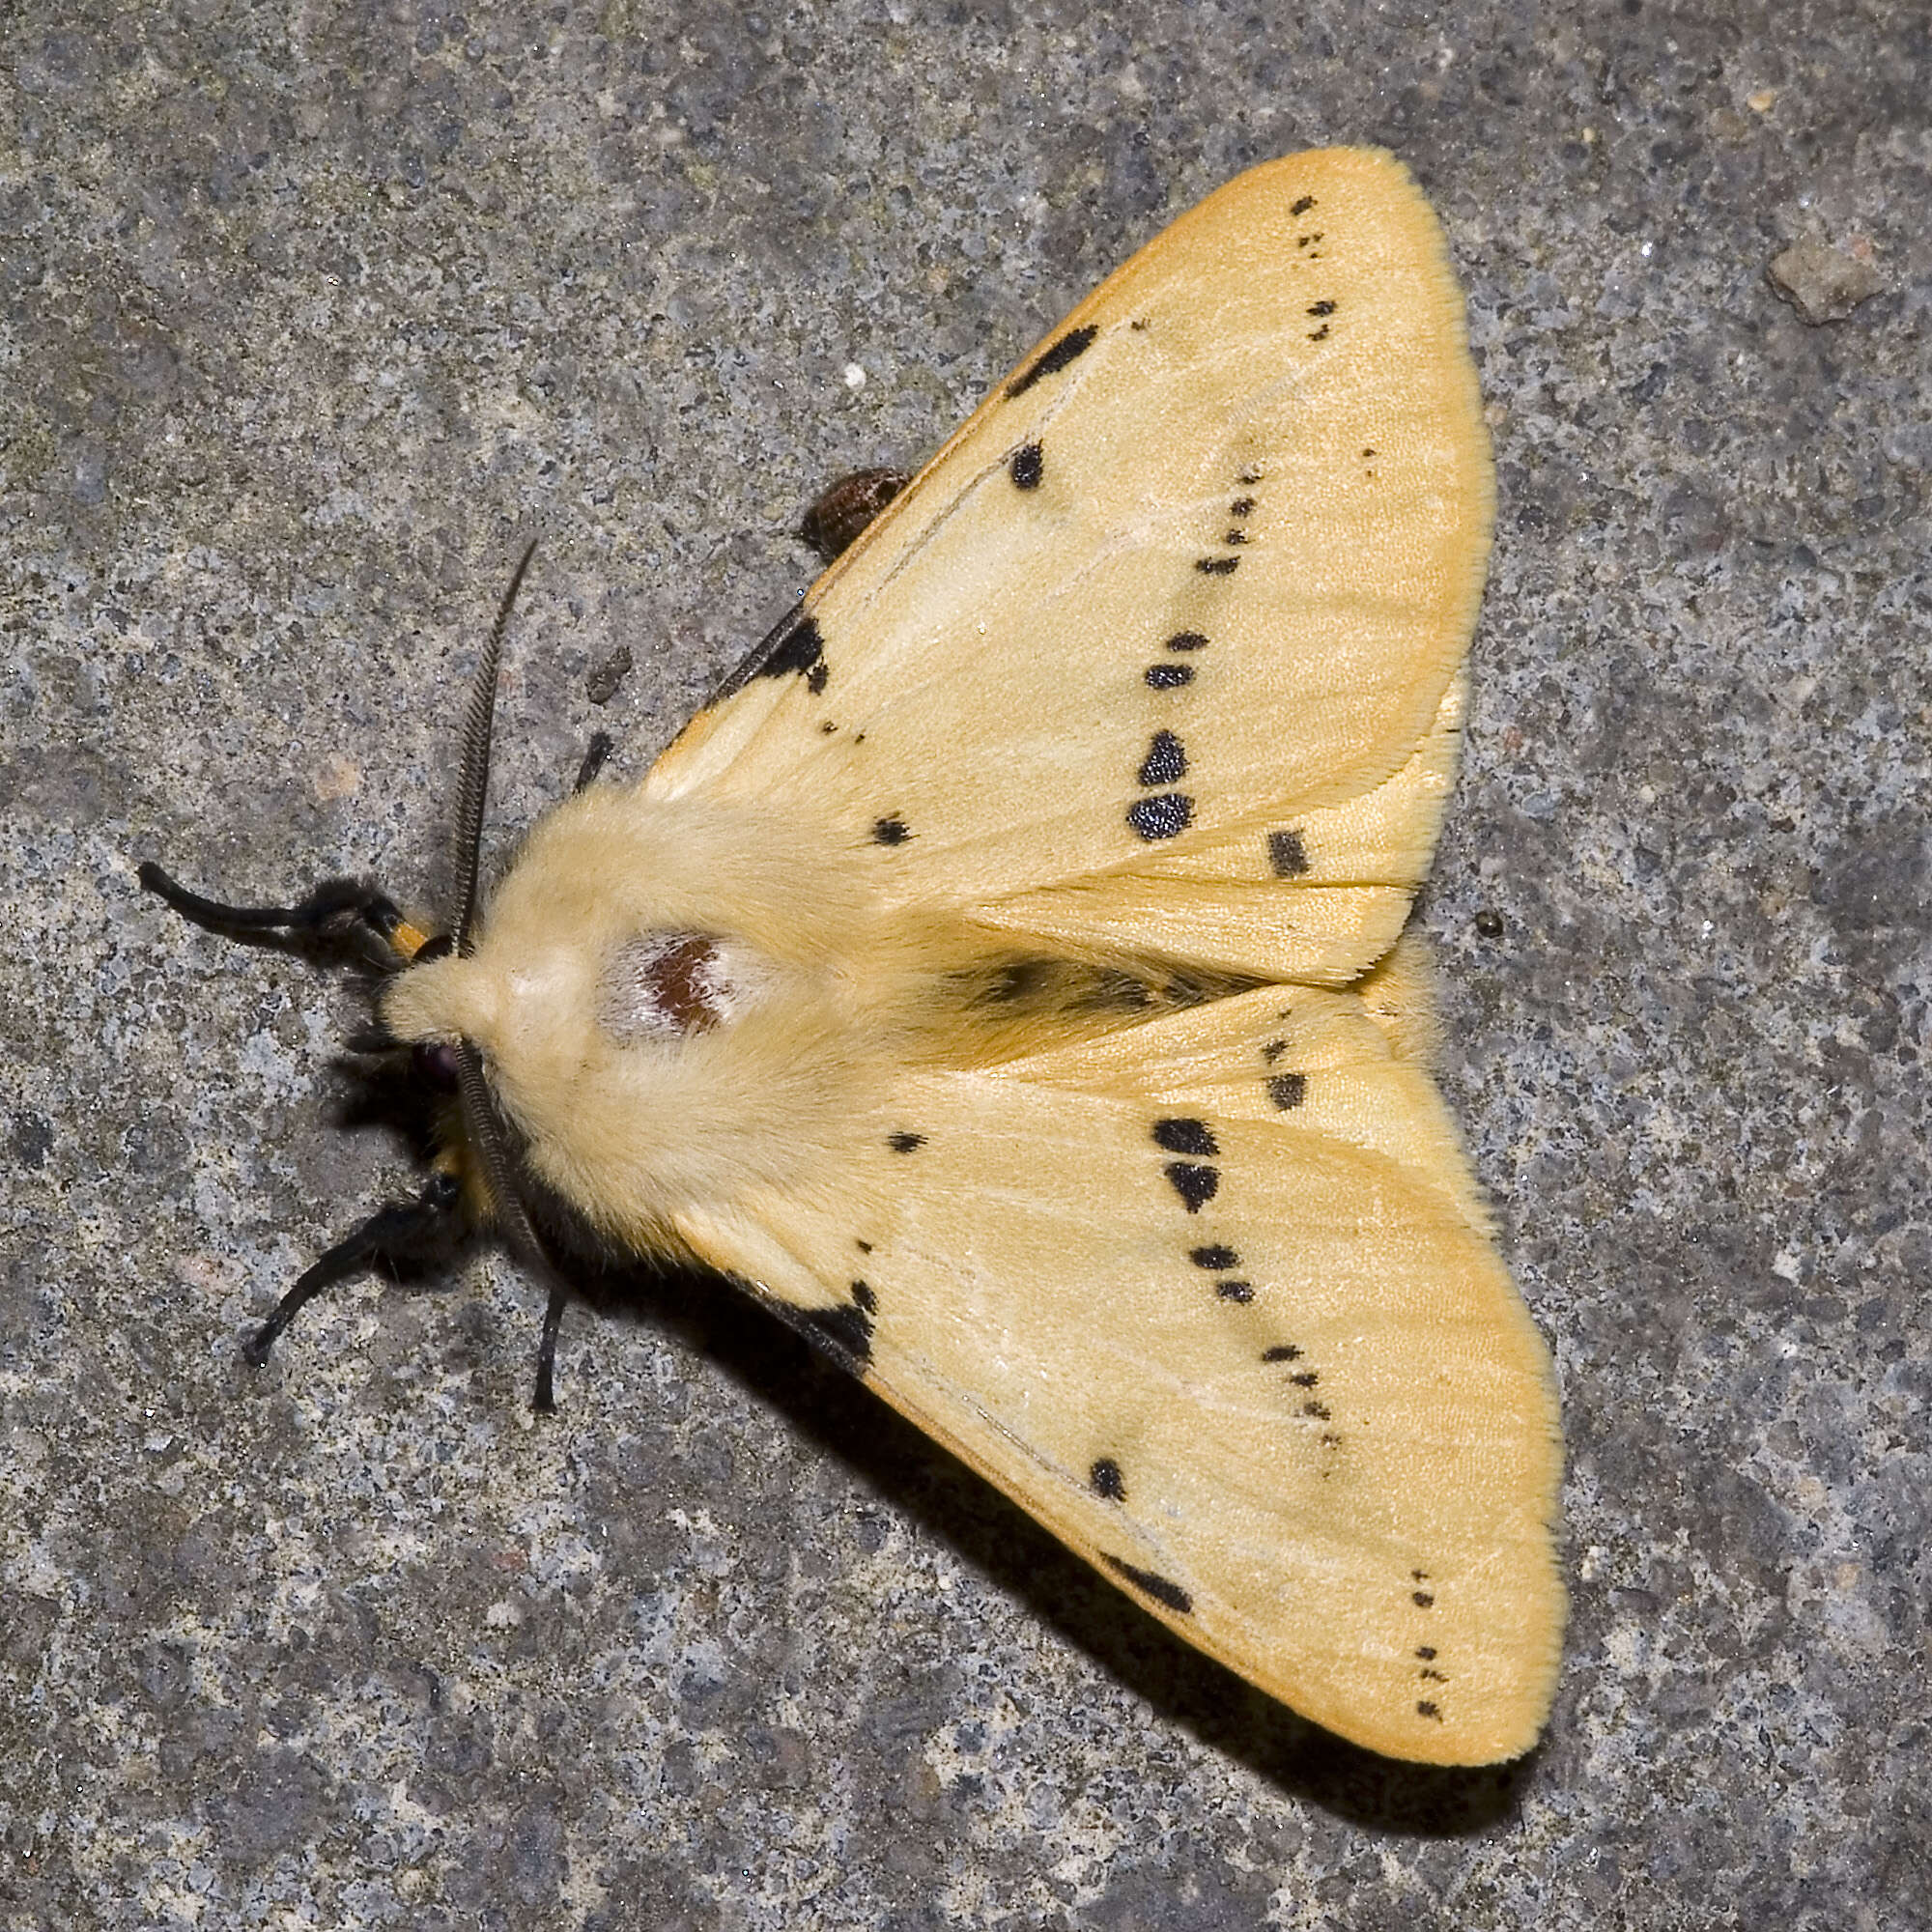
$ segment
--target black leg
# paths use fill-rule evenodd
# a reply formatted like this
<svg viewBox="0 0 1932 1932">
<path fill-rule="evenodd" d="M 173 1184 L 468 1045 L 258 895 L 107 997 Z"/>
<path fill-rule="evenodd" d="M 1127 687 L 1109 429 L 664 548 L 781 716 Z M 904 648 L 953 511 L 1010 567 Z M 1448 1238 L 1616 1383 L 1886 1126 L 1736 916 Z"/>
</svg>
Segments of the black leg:
<svg viewBox="0 0 1932 1932">
<path fill-rule="evenodd" d="M 288 907 L 244 907 L 213 900 L 184 888 L 154 862 L 142 862 L 137 870 L 138 881 L 189 922 L 224 934 L 282 934 L 294 939 L 341 944 L 371 938 L 379 944 L 384 964 L 412 957 L 422 944 L 421 936 L 408 926 L 395 903 L 371 885 L 348 878 L 327 879 L 298 903 Z"/>
<path fill-rule="evenodd" d="M 613 749 L 613 740 L 610 734 L 600 729 L 592 734 L 573 788 L 574 792 L 582 792 L 596 780 Z"/>
<path fill-rule="evenodd" d="M 554 1413 L 554 1378 L 555 1349 L 568 1297 L 567 1292 L 558 1284 L 551 1287 L 541 1335 L 537 1375 L 531 1407 L 538 1413 Z"/>
<path fill-rule="evenodd" d="M 263 1366 L 273 1344 L 300 1309 L 319 1293 L 371 1264 L 427 1265 L 445 1260 L 454 1236 L 462 1231 L 462 1185 L 454 1175 L 440 1170 L 432 1175 L 415 1203 L 387 1203 L 358 1228 L 330 1248 L 304 1271 L 243 1349 L 244 1357 L 255 1367 Z"/>
</svg>

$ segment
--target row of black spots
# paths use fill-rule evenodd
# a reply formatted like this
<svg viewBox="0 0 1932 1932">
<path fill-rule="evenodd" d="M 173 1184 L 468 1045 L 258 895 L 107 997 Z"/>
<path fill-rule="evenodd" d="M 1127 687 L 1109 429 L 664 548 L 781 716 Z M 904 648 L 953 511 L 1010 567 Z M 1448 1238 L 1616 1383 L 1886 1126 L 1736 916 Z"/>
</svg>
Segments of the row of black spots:
<svg viewBox="0 0 1932 1932">
<path fill-rule="evenodd" d="M 1339 306 L 1334 299 L 1323 298 L 1309 306 L 1305 312 L 1308 317 L 1317 319 L 1320 325 L 1307 336 L 1310 341 L 1318 342 L 1325 339 L 1330 331 L 1330 324 L 1325 318 L 1331 317 Z"/>
<path fill-rule="evenodd" d="M 1154 1602 L 1179 1614 L 1191 1614 L 1192 1605 L 1190 1594 L 1178 1583 L 1158 1574 L 1134 1565 L 1120 1557 L 1103 1552 L 1102 1559 L 1109 1568 Z"/>
<path fill-rule="evenodd" d="M 1090 324 L 1069 331 L 1043 350 L 1007 387 L 1006 396 L 1010 400 L 1023 394 L 1042 379 L 1060 373 L 1081 355 L 1097 337 L 1098 326 Z"/>
<path fill-rule="evenodd" d="M 756 675 L 770 677 L 797 674 L 803 676 L 809 690 L 814 696 L 823 693 L 829 680 L 829 668 L 825 661 L 822 635 L 815 616 L 802 612 L 780 639 L 758 668 Z"/>
<path fill-rule="evenodd" d="M 1447 1675 L 1434 1667 L 1438 1653 L 1435 1645 L 1416 1646 L 1412 1656 L 1423 1665 L 1418 1672 L 1419 1681 L 1437 1684 L 1449 1682 Z M 1431 1581 L 1428 1573 L 1417 1569 L 1410 1572 L 1410 1579 L 1413 1586 L 1410 1601 L 1418 1610 L 1426 1611 L 1434 1607 L 1435 1598 L 1433 1590 L 1422 1587 Z M 1440 1722 L 1442 1718 L 1438 1704 L 1432 1697 L 1418 1698 L 1415 1706 L 1416 1716 Z"/>
<path fill-rule="evenodd" d="M 1126 814 L 1128 825 L 1145 842 L 1155 842 L 1177 837 L 1193 822 L 1193 799 L 1187 794 L 1166 788 L 1178 784 L 1187 772 L 1188 762 L 1180 737 L 1169 728 L 1155 731 L 1136 775 L 1136 783 L 1156 793 L 1131 802 Z M 1193 681 L 1191 667 L 1159 663 L 1147 668 L 1145 680 L 1153 690 L 1179 689 Z M 1197 632 L 1175 633 L 1166 642 L 1168 651 L 1184 653 L 1204 647 L 1208 639 Z"/>
<path fill-rule="evenodd" d="M 1321 1384 L 1321 1371 L 1306 1363 L 1305 1350 L 1294 1343 L 1274 1344 L 1261 1351 L 1260 1359 L 1265 1366 L 1278 1367 L 1300 1363 L 1305 1366 L 1293 1369 L 1287 1378 L 1290 1386 L 1302 1392 L 1304 1398 L 1297 1410 L 1298 1417 L 1306 1421 L 1325 1424 L 1333 1421 L 1330 1408 L 1313 1393 Z M 1321 1446 L 1327 1449 L 1339 1448 L 1342 1439 L 1338 1433 L 1325 1429 L 1320 1437 Z"/>
<path fill-rule="evenodd" d="M 1151 1132 L 1155 1144 L 1165 1151 L 1195 1157 L 1165 1164 L 1162 1171 L 1189 1214 L 1197 1213 L 1218 1192 L 1220 1170 L 1207 1163 L 1219 1154 L 1218 1144 L 1210 1129 L 1199 1119 L 1173 1117 L 1155 1121 Z"/>
<path fill-rule="evenodd" d="M 1278 1111 L 1290 1111 L 1301 1106 L 1307 1098 L 1308 1076 L 1300 1071 L 1268 1072 L 1263 1077 L 1270 1102 Z M 1282 1037 L 1263 1043 L 1261 1054 L 1264 1066 L 1274 1068 L 1288 1049 L 1288 1040 Z M 1283 1019 L 1288 1019 L 1291 1009 L 1278 1015 Z"/>
<path fill-rule="evenodd" d="M 1196 674 L 1193 666 L 1184 663 L 1157 662 L 1148 667 L 1144 674 L 1145 681 L 1150 688 L 1161 691 L 1181 689 L 1193 682 Z M 1165 640 L 1164 649 L 1170 653 L 1184 654 L 1196 652 L 1207 647 L 1208 639 L 1204 634 L 1194 631 L 1181 631 L 1172 635 Z"/>
<path fill-rule="evenodd" d="M 1256 1298 L 1254 1282 L 1241 1280 L 1234 1271 L 1241 1265 L 1241 1257 L 1224 1241 L 1208 1241 L 1199 1248 L 1188 1248 L 1187 1258 L 1197 1267 L 1221 1277 L 1214 1285 L 1214 1293 L 1222 1300 L 1245 1304 Z"/>
</svg>

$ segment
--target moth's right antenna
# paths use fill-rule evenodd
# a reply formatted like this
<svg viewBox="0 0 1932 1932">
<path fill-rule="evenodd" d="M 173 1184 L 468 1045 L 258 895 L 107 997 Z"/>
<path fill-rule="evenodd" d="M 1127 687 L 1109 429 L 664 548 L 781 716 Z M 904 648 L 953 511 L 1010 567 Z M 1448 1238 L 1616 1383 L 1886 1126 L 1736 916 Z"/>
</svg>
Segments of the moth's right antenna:
<svg viewBox="0 0 1932 1932">
<path fill-rule="evenodd" d="M 455 932 L 455 952 L 462 956 L 471 952 L 477 905 L 481 841 L 489 774 L 496 688 L 504 635 L 524 578 L 537 546 L 534 538 L 525 551 L 501 601 L 472 684 L 465 714 L 458 807 L 458 863 L 462 911 Z"/>
</svg>

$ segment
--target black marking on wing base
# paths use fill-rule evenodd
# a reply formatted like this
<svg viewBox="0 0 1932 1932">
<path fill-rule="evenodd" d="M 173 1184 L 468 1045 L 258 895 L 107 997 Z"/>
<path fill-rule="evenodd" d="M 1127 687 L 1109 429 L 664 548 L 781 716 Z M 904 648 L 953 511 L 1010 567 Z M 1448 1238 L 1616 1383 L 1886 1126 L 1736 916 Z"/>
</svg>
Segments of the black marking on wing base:
<svg viewBox="0 0 1932 1932">
<path fill-rule="evenodd" d="M 1308 872 L 1310 867 L 1302 835 L 1298 829 L 1271 831 L 1266 838 L 1270 868 L 1274 876 L 1283 878 L 1299 876 Z"/>
<path fill-rule="evenodd" d="M 871 1360 L 872 1312 L 857 1300 L 853 1305 L 807 1312 L 799 1325 L 809 1340 L 830 1358 L 856 1374 L 863 1375 Z"/>
<path fill-rule="evenodd" d="M 1126 818 L 1132 829 L 1146 841 L 1152 842 L 1178 837 L 1193 820 L 1193 800 L 1189 795 L 1178 793 L 1164 793 L 1136 801 L 1128 808 Z"/>
<path fill-rule="evenodd" d="M 1043 478 L 1043 451 L 1040 442 L 1031 440 L 1015 451 L 1009 464 L 1009 475 L 1014 486 L 1021 491 L 1032 491 L 1038 488 Z"/>
<path fill-rule="evenodd" d="M 1098 333 L 1098 326 L 1090 324 L 1068 332 L 1048 347 L 1018 376 L 1008 385 L 1006 392 L 1008 399 L 1017 398 L 1044 378 L 1059 373 L 1070 364 L 1092 345 Z"/>
<path fill-rule="evenodd" d="M 828 674 L 824 659 L 822 633 L 816 619 L 809 613 L 800 613 L 753 673 L 757 676 L 776 677 L 791 674 L 803 675 L 814 696 L 824 691 Z"/>
<path fill-rule="evenodd" d="M 1158 1574 L 1143 1569 L 1116 1556 L 1102 1552 L 1103 1561 L 1118 1575 L 1154 1601 L 1176 1613 L 1188 1614 L 1192 1611 L 1191 1596 L 1180 1585 Z"/>
<path fill-rule="evenodd" d="M 1124 1501 L 1125 1488 L 1120 1464 L 1113 1458 L 1103 1457 L 1094 1461 L 1089 1473 L 1090 1486 L 1097 1494 L 1110 1501 Z"/>
</svg>

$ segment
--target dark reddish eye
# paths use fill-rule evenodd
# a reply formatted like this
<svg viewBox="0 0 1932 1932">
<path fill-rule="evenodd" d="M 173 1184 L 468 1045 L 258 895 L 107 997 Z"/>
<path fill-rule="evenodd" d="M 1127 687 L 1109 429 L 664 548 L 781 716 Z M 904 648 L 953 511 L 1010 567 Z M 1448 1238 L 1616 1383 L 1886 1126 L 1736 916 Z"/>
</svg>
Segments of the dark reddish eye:
<svg viewBox="0 0 1932 1932">
<path fill-rule="evenodd" d="M 412 1049 L 413 1064 L 418 1077 L 427 1084 L 440 1091 L 455 1092 L 460 1084 L 458 1053 L 453 1046 L 440 1042 L 416 1042 Z"/>
</svg>

